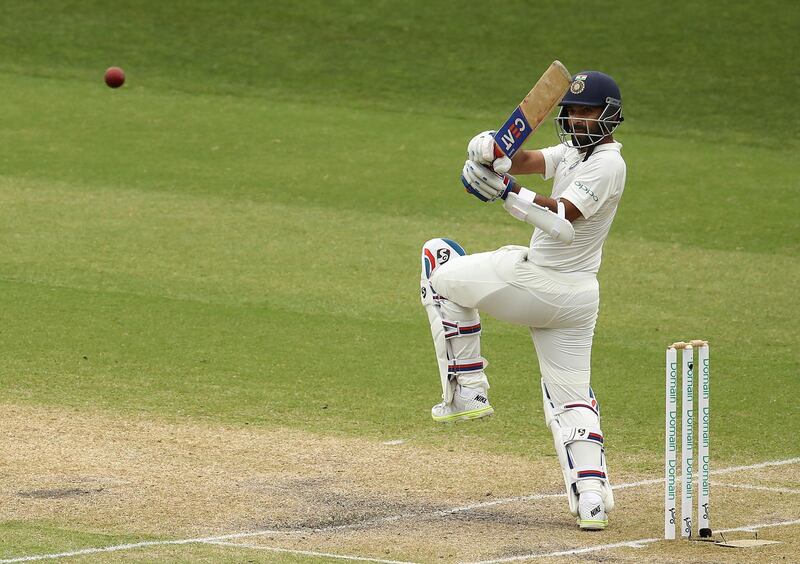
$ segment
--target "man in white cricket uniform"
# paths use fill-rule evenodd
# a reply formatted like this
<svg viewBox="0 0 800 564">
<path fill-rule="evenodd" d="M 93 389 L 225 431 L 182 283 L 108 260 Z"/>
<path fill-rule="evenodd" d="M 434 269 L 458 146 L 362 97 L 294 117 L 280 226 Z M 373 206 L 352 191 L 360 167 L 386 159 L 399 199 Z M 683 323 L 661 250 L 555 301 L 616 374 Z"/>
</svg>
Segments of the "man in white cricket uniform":
<svg viewBox="0 0 800 564">
<path fill-rule="evenodd" d="M 529 327 L 539 361 L 546 422 L 552 433 L 564 477 L 570 509 L 582 529 L 603 529 L 607 524 L 607 513 L 613 509 L 613 497 L 607 474 L 598 405 L 590 384 L 591 347 L 599 303 L 598 273 L 604 244 L 625 186 L 626 166 L 612 133 L 623 120 L 620 90 L 612 78 L 595 70 L 575 74 L 556 121 L 562 144 L 539 150 L 520 151 L 512 158 L 495 158 L 493 131 L 482 132 L 471 140 L 461 179 L 467 191 L 486 203 L 501 198 L 506 212 L 535 226 L 529 247 L 505 246 L 495 251 L 469 255 L 454 240 L 434 238 L 424 244 L 422 254 L 421 297 L 430 322 L 443 392 L 442 401 L 431 409 L 435 421 L 450 421 L 483 417 L 495 412 L 488 401 L 487 363 L 480 353 L 480 310 L 499 319 Z M 537 173 L 554 182 L 550 198 L 525 189 L 508 173 L 523 174 Z"/>
</svg>

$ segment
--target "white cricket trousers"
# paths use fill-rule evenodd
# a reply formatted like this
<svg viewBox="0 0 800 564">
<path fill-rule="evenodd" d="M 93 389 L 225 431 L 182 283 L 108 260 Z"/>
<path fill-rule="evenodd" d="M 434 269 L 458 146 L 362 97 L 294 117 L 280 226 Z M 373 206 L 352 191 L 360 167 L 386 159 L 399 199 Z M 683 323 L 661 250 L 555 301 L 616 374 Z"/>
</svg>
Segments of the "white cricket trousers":
<svg viewBox="0 0 800 564">
<path fill-rule="evenodd" d="M 438 267 L 429 280 L 438 294 L 465 308 L 475 308 L 500 320 L 529 327 L 540 364 L 541 375 L 554 405 L 564 405 L 575 400 L 594 403 L 590 385 L 591 348 L 599 304 L 599 286 L 594 273 L 563 273 L 528 262 L 529 248 L 520 246 L 505 246 L 494 251 L 460 256 Z"/>
</svg>

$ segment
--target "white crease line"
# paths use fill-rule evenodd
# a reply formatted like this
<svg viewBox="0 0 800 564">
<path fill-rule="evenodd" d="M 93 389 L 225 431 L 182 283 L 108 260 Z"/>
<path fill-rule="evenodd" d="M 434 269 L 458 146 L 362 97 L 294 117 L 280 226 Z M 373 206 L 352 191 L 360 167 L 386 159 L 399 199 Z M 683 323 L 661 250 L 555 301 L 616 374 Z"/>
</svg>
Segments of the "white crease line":
<svg viewBox="0 0 800 564">
<path fill-rule="evenodd" d="M 712 486 L 744 489 L 764 491 L 780 493 L 796 494 L 800 494 L 800 489 L 773 487 L 761 486 L 749 484 L 741 484 L 723 483 L 714 481 L 710 481 Z"/>
<path fill-rule="evenodd" d="M 733 528 L 721 529 L 715 532 L 723 533 L 732 532 L 752 532 L 764 528 L 786 526 L 795 525 L 800 524 L 800 519 L 793 520 L 779 522 L 737 527 Z"/>
<path fill-rule="evenodd" d="M 634 482 L 625 483 L 616 485 L 612 485 L 612 490 L 619 490 L 632 488 L 649 485 L 660 484 L 664 482 L 664 478 L 659 478 L 657 479 L 650 479 Z"/>
<path fill-rule="evenodd" d="M 280 532 L 275 530 L 263 530 L 253 532 L 237 533 L 199 538 L 145 541 L 104 547 L 80 549 L 75 551 L 18 557 L 0 560 L 1 564 L 33 561 L 49 559 L 54 559 L 91 554 L 112 552 L 157 546 L 174 545 L 180 545 L 198 543 L 204 543 L 231 539 L 244 538 L 269 534 L 276 534 Z"/>
<path fill-rule="evenodd" d="M 308 533 L 329 532 L 346 529 L 369 527 L 414 517 L 442 516 L 507 503 L 545 499 L 564 496 L 564 492 L 553 494 L 537 494 L 493 500 L 439 511 L 432 513 L 416 512 L 384 517 L 359 523 L 316 528 L 310 528 L 291 530 L 263 530 L 192 539 L 149 541 L 96 548 L 90 548 L 67 552 L 26 556 L 0 560 L 0 564 L 62 558 L 81 555 L 111 552 L 156 546 L 201 543 L 259 536 L 267 534 Z M 711 470 L 711 474 L 723 474 L 754 469 L 800 463 L 800 457 L 781 460 L 764 462 L 750 465 Z M 663 483 L 663 478 L 620 484 L 612 488 L 616 490 L 654 484 Z"/>
<path fill-rule="evenodd" d="M 496 564 L 510 562 L 562 556 L 574 555 L 618 548 L 643 548 L 644 545 L 664 540 L 659 538 L 647 538 L 616 543 L 597 545 L 581 548 L 545 553 L 534 553 L 504 558 L 472 562 L 466 564 Z M 733 528 L 721 529 L 715 532 L 721 533 L 734 532 L 740 531 L 745 532 L 754 532 L 763 528 L 795 525 L 800 524 L 800 519 L 791 520 L 774 523 L 763 523 Z"/>
<path fill-rule="evenodd" d="M 779 466 L 800 463 L 800 457 L 785 459 L 783 460 L 771 461 L 743 466 L 735 467 L 730 467 L 717 470 L 711 470 L 711 474 L 724 474 L 768 467 L 775 466 Z"/>
<path fill-rule="evenodd" d="M 309 556 L 322 557 L 337 559 L 359 561 L 374 562 L 384 564 L 416 564 L 409 561 L 403 561 L 389 560 L 366 557 L 353 556 L 311 551 L 279 548 L 259 545 L 238 543 L 221 541 L 213 541 L 205 544 L 236 547 L 275 552 Z"/>
</svg>

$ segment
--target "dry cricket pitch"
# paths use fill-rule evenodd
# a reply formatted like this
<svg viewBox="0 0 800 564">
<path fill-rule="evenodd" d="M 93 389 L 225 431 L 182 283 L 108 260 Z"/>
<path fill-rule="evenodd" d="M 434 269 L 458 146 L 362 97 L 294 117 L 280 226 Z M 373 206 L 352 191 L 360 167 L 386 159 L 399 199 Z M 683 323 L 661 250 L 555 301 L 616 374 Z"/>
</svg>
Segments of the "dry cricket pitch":
<svg viewBox="0 0 800 564">
<path fill-rule="evenodd" d="M 295 430 L 268 430 L 163 421 L 152 417 L 133 418 L 55 408 L 4 405 L 0 421 L 0 520 L 59 523 L 74 530 L 143 537 L 147 542 L 85 548 L 65 547 L 61 557 L 74 561 L 156 560 L 307 561 L 438 562 L 501 562 L 543 559 L 554 562 L 603 561 L 715 562 L 790 561 L 800 553 L 800 458 L 755 464 L 733 470 L 716 463 L 712 475 L 712 524 L 717 540 L 721 529 L 726 539 L 761 537 L 782 542 L 764 547 L 744 549 L 719 548 L 711 543 L 661 540 L 663 487 L 661 478 L 624 473 L 632 464 L 614 452 L 611 459 L 617 507 L 605 532 L 580 532 L 568 511 L 556 458 L 538 460 L 471 452 L 465 439 L 440 450 L 354 438 L 322 436 Z M 20 555 L 0 541 L 0 562 L 29 561 L 53 555 Z M 216 550 L 203 558 L 197 550 L 212 547 Z"/>
</svg>

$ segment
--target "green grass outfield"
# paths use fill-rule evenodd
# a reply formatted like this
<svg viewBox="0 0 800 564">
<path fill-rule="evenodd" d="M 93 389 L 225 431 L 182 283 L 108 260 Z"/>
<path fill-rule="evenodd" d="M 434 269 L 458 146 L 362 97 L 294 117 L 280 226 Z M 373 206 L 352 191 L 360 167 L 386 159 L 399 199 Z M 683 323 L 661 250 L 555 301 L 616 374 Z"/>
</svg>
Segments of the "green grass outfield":
<svg viewBox="0 0 800 564">
<path fill-rule="evenodd" d="M 455 9 L 445 2 L 173 2 L 8 2 L 3 3 L 0 47 L 0 400 L 5 404 L 62 406 L 241 426 L 282 427 L 439 447 L 456 435 L 470 437 L 477 450 L 535 457 L 553 456 L 541 415 L 538 368 L 526 330 L 485 318 L 483 335 L 496 416 L 489 424 L 442 428 L 430 422 L 429 409 L 440 393 L 426 317 L 418 302 L 419 248 L 431 236 L 449 236 L 472 252 L 528 242 L 530 229 L 464 193 L 457 179 L 470 135 L 499 125 L 550 61 L 558 57 L 573 71 L 597 67 L 618 78 L 627 116 L 618 134 L 628 166 L 627 189 L 606 247 L 600 275 L 602 302 L 593 355 L 593 384 L 602 405 L 610 459 L 623 452 L 643 475 L 661 472 L 664 345 L 695 335 L 712 341 L 713 455 L 721 466 L 800 456 L 794 433 L 800 425 L 797 281 L 800 277 L 800 189 L 797 182 L 798 112 L 791 106 L 800 85 L 790 54 L 798 50 L 796 3 L 728 3 L 722 11 L 694 2 L 685 10 L 643 2 L 589 2 L 567 9 L 515 1 L 488 15 L 485 5 Z M 104 544 L 94 531 L 77 531 L 65 541 L 65 524 L 0 522 L 0 558 Z M 129 82 L 117 92 L 104 87 L 101 72 L 111 64 L 125 67 Z M 551 123 L 533 137 L 531 146 L 557 143 Z M 533 190 L 548 190 L 550 184 L 523 179 Z"/>
</svg>

